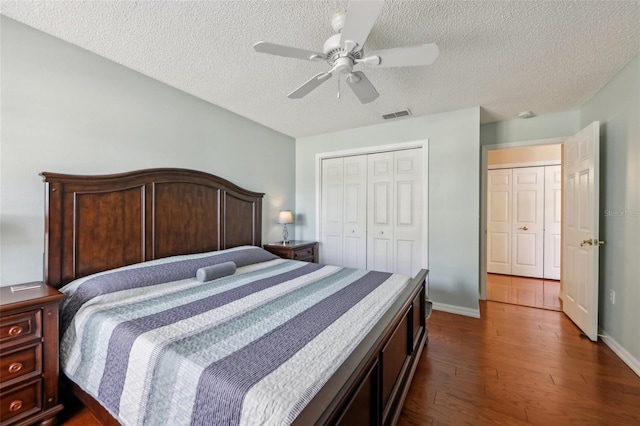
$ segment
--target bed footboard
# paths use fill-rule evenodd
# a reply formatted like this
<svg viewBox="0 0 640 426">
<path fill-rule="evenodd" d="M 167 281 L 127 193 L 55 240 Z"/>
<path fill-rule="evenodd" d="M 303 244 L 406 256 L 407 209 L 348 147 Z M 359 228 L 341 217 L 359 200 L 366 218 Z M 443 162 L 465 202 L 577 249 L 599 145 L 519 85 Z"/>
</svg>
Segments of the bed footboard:
<svg viewBox="0 0 640 426">
<path fill-rule="evenodd" d="M 358 347 L 315 397 L 313 403 L 307 406 L 294 423 L 295 425 L 324 424 L 352 425 L 356 424 L 379 425 L 392 425 L 396 423 L 399 416 L 427 337 L 425 318 L 426 282 L 427 270 L 421 270 L 406 291 L 372 330 Z"/>
</svg>

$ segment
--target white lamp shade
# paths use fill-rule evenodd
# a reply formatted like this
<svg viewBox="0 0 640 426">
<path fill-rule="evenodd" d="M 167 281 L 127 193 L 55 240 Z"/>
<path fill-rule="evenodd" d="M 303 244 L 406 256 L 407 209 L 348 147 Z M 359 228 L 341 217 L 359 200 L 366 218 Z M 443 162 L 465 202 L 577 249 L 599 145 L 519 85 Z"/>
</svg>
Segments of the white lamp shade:
<svg viewBox="0 0 640 426">
<path fill-rule="evenodd" d="M 283 210 L 279 212 L 278 223 L 283 224 L 289 224 L 293 223 L 293 215 L 291 211 L 289 210 Z"/>
</svg>

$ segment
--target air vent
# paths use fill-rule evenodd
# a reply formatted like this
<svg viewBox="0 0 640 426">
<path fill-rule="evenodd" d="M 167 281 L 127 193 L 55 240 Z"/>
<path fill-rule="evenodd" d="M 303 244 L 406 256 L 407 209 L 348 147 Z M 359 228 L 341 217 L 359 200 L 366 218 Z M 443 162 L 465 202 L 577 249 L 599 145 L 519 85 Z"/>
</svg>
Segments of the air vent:
<svg viewBox="0 0 640 426">
<path fill-rule="evenodd" d="M 407 116 L 411 115 L 411 113 L 409 109 L 405 109 L 407 110 L 402 110 L 390 113 L 384 114 L 383 113 L 382 118 L 386 120 L 398 118 Z"/>
</svg>

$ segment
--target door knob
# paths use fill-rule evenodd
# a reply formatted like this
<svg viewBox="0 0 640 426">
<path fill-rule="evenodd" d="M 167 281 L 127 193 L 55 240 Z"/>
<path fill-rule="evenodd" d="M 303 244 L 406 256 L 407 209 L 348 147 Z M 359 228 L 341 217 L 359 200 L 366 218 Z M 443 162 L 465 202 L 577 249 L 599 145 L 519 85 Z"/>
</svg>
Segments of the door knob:
<svg viewBox="0 0 640 426">
<path fill-rule="evenodd" d="M 517 228 L 520 230 L 524 230 L 525 231 L 529 229 L 527 226 L 525 226 Z"/>
</svg>

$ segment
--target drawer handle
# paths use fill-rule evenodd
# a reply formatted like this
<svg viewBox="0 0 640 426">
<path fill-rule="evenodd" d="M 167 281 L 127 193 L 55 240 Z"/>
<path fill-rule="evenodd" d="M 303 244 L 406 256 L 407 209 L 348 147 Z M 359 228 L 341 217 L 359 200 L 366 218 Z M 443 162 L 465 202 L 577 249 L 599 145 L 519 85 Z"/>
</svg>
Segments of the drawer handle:
<svg viewBox="0 0 640 426">
<path fill-rule="evenodd" d="M 16 336 L 22 333 L 24 328 L 18 325 L 14 325 L 16 326 L 12 326 L 8 331 L 9 336 Z"/>
<path fill-rule="evenodd" d="M 9 373 L 14 373 L 18 372 L 23 368 L 23 364 L 19 362 L 14 362 L 9 365 L 8 370 Z"/>
<path fill-rule="evenodd" d="M 12 401 L 9 406 L 9 410 L 10 412 L 14 412 L 19 410 L 22 408 L 23 404 L 24 403 L 20 400 L 14 400 L 16 401 Z"/>
</svg>

